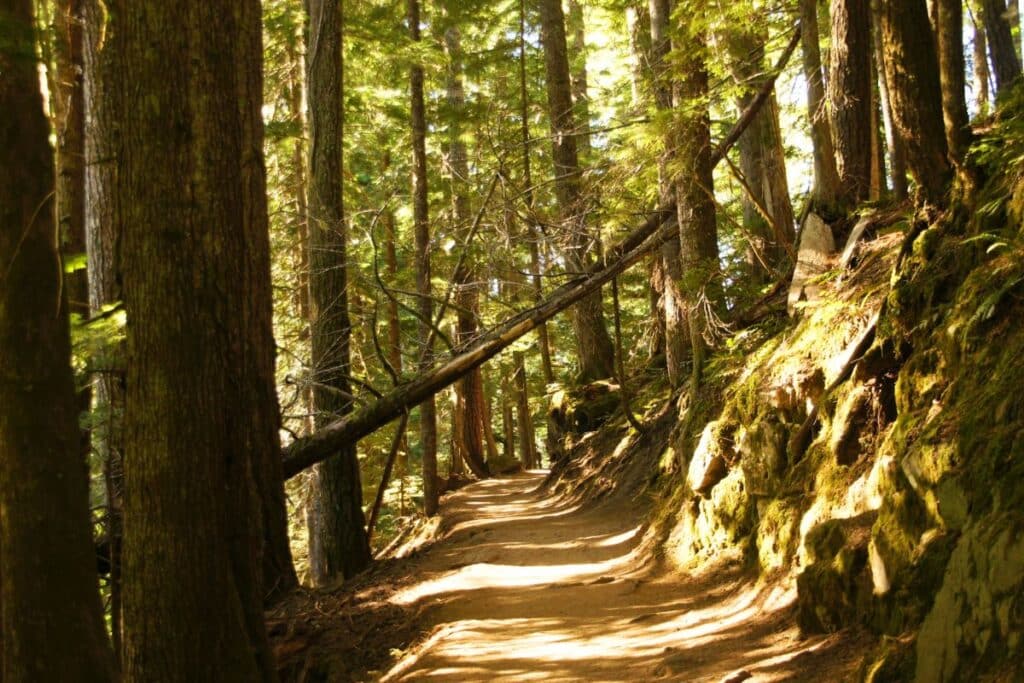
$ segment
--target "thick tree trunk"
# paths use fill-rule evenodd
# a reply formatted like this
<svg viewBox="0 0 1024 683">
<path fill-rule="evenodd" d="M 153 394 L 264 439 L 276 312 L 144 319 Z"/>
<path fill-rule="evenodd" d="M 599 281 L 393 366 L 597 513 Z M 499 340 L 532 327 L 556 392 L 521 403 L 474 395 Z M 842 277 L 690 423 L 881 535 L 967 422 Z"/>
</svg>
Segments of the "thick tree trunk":
<svg viewBox="0 0 1024 683">
<path fill-rule="evenodd" d="M 963 0 L 936 0 L 937 8 L 937 34 L 942 96 L 942 105 L 947 144 L 951 158 L 956 165 L 962 164 L 971 142 L 971 134 L 965 96 L 965 64 L 963 40 Z"/>
<path fill-rule="evenodd" d="M 336 0 L 306 0 L 310 26 L 307 44 L 309 135 L 309 195 L 307 200 L 310 241 L 311 341 L 314 384 L 313 392 L 317 427 L 328 423 L 351 412 L 349 380 L 351 328 L 348 309 L 347 274 L 347 240 L 342 191 L 343 128 L 342 31 L 341 3 Z M 342 576 L 349 578 L 366 568 L 372 560 L 362 508 L 362 490 L 355 444 L 351 444 L 317 467 L 311 476 L 307 518 L 311 575 L 322 586 Z"/>
<path fill-rule="evenodd" d="M 841 192 L 846 204 L 856 204 L 868 198 L 870 189 L 872 132 L 871 125 L 871 40 L 869 0 L 831 0 L 831 50 L 828 95 L 838 170 L 842 185 Z"/>
<path fill-rule="evenodd" d="M 771 280 L 774 272 L 786 272 L 795 235 L 794 216 L 789 190 L 777 103 L 774 92 L 738 143 L 741 169 L 753 196 L 743 198 L 744 225 L 752 241 L 746 259 L 753 282 L 762 284 Z M 749 28 L 737 28 L 729 32 L 727 40 L 732 72 L 742 89 L 738 99 L 739 112 L 744 111 L 760 89 L 765 76 L 764 36 Z M 763 216 L 757 204 L 767 210 L 768 217 Z M 763 264 L 756 254 L 760 255 L 768 262 Z"/>
<path fill-rule="evenodd" d="M 1005 0 L 979 0 L 981 14 L 985 29 L 995 77 L 997 94 L 1001 93 L 1021 76 L 1021 61 L 1014 44 L 1011 27 L 1007 19 L 1007 10 Z"/>
<path fill-rule="evenodd" d="M 555 194 L 558 202 L 565 239 L 563 254 L 568 270 L 581 274 L 587 268 L 588 256 L 595 251 L 595 241 L 587 228 L 580 182 L 580 167 L 577 150 L 577 123 L 574 114 L 565 31 L 565 23 L 560 0 L 540 0 L 541 36 L 544 47 L 548 101 L 552 132 L 552 149 L 555 178 Z M 613 372 L 613 347 L 604 322 L 600 292 L 581 301 L 571 312 L 573 328 L 576 337 L 579 368 L 578 378 L 582 383 L 611 376 Z"/>
<path fill-rule="evenodd" d="M 4 275 L 0 295 L 0 594 L 0 679 L 8 681 L 114 681 L 114 666 L 105 631 L 98 591 L 87 494 L 87 472 L 80 446 L 77 403 L 71 365 L 67 294 L 62 288 L 61 265 L 55 238 L 53 158 L 36 67 L 32 5 L 28 0 L 3 0 L 0 5 L 5 37 L 0 43 L 0 194 L 0 251 Z"/>
<path fill-rule="evenodd" d="M 575 106 L 575 116 L 579 127 L 578 136 L 578 151 L 585 163 L 590 161 L 592 145 L 590 130 L 590 114 L 588 90 L 587 57 L 587 49 L 585 37 L 585 24 L 583 6 L 579 0 L 568 0 L 567 6 L 566 27 L 569 37 L 569 59 L 571 66 L 571 89 L 573 102 Z"/>
<path fill-rule="evenodd" d="M 945 194 L 951 174 L 942 115 L 941 90 L 935 40 L 932 34 L 919 28 L 928 22 L 927 10 L 924 0 L 882 0 L 882 32 L 885 62 L 893 108 L 894 122 L 900 137 L 907 145 L 907 164 L 922 197 L 930 202 L 940 202 Z"/>
<path fill-rule="evenodd" d="M 431 295 L 431 279 L 428 190 L 427 184 L 426 127 L 424 96 L 424 71 L 422 65 L 414 64 L 410 72 L 411 98 L 413 215 L 415 235 L 416 279 L 419 296 L 417 306 L 421 319 L 418 329 L 420 342 L 423 346 L 420 353 L 420 371 L 428 371 L 433 362 L 432 350 L 429 346 L 432 335 L 429 323 L 434 317 Z M 424 510 L 427 517 L 436 514 L 438 505 L 437 476 L 437 437 L 436 408 L 434 396 L 425 396 L 420 406 L 420 429 L 424 502 Z M 408 20 L 411 40 L 417 43 L 420 39 L 420 0 L 407 0 Z"/>
<path fill-rule="evenodd" d="M 820 212 L 831 213 L 839 199 L 841 191 L 839 174 L 837 169 L 831 124 L 827 107 L 821 58 L 817 0 L 800 0 L 801 20 L 801 35 L 803 59 L 803 69 L 808 91 L 808 116 L 810 122 L 814 164 L 814 200 Z"/>
<path fill-rule="evenodd" d="M 264 253 L 266 216 L 262 201 L 262 151 L 259 142 L 259 66 L 260 6 L 256 0 L 144 3 L 119 0 L 110 7 L 122 31 L 124 68 L 133 78 L 122 87 L 124 121 L 118 183 L 125 300 L 129 321 L 125 434 L 124 673 L 127 680 L 276 680 L 276 672 L 263 621 L 262 553 L 264 542 L 263 488 L 282 484 L 264 480 L 262 454 L 275 452 L 275 423 L 267 411 L 275 390 L 269 366 L 269 262 Z"/>
<path fill-rule="evenodd" d="M 644 0 L 633 0 L 625 9 L 627 29 L 629 33 L 630 45 L 630 63 L 631 101 L 633 108 L 638 110 L 643 106 L 648 56 L 651 50 L 651 40 L 650 17 L 647 4 Z"/>
</svg>

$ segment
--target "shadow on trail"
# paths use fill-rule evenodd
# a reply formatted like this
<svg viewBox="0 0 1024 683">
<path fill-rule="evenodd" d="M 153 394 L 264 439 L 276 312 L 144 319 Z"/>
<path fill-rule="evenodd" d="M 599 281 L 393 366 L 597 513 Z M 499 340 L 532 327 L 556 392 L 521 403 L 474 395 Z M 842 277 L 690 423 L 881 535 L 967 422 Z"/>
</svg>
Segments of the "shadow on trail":
<svg viewBox="0 0 1024 683">
<path fill-rule="evenodd" d="M 644 549 L 640 506 L 621 498 L 588 507 L 566 503 L 537 490 L 544 473 L 532 472 L 518 477 L 480 482 L 449 496 L 443 511 L 449 536 L 413 562 L 417 581 L 394 594 L 392 602 L 423 608 L 431 634 L 384 676 L 385 681 L 445 680 L 456 681 L 620 681 L 653 680 L 717 681 L 742 669 L 751 681 L 821 680 L 824 657 L 832 668 L 845 663 L 836 639 L 801 639 L 792 621 L 793 591 L 778 585 L 753 583 L 735 567 L 691 576 L 668 573 Z"/>
</svg>

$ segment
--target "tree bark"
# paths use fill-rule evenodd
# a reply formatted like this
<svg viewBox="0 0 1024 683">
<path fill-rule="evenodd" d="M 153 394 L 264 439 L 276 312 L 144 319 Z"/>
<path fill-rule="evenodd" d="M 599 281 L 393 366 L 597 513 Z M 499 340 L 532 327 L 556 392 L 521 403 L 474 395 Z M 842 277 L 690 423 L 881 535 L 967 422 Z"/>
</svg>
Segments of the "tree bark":
<svg viewBox="0 0 1024 683">
<path fill-rule="evenodd" d="M 524 354 L 520 352 L 514 352 L 514 359 L 515 371 L 513 377 L 516 396 L 516 407 L 520 446 L 521 460 L 525 469 L 532 469 L 540 466 L 536 448 L 532 417 L 529 404 L 529 394 Z"/>
<path fill-rule="evenodd" d="M 469 174 L 467 149 L 462 139 L 461 120 L 467 116 L 462 78 L 462 53 L 460 32 L 456 26 L 450 26 L 445 30 L 444 39 L 448 60 L 447 96 L 450 119 L 448 137 L 448 172 L 452 198 L 453 233 L 461 243 L 465 256 L 453 277 L 457 307 L 456 344 L 470 343 L 478 335 L 479 297 L 479 280 L 470 239 L 470 227 L 472 220 L 467 189 Z M 461 428 L 454 438 L 466 463 L 477 477 L 489 476 L 484 450 L 483 393 L 481 372 L 479 368 L 472 371 L 456 383 L 457 400 L 455 406 L 460 413 L 456 422 Z"/>
<path fill-rule="evenodd" d="M 972 16 L 972 21 L 974 36 L 972 48 L 973 56 L 974 83 L 979 116 L 984 117 L 989 116 L 990 94 L 989 82 L 990 78 L 987 41 L 984 24 L 977 15 L 977 9 Z M 975 3 L 971 3 L 970 7 L 976 7 Z"/>
<path fill-rule="evenodd" d="M 680 387 L 684 380 L 683 364 L 690 356 L 690 343 L 682 292 L 680 288 L 683 277 L 679 240 L 670 240 L 661 247 L 660 255 L 661 263 L 657 271 L 657 287 L 660 291 L 659 322 L 664 320 L 664 345 L 666 369 L 671 387 Z M 668 61 L 672 46 L 669 36 L 669 27 L 671 7 L 669 0 L 649 0 L 649 8 L 651 39 L 650 64 L 652 84 L 656 109 L 663 112 L 669 111 L 673 108 L 672 87 L 672 75 L 668 67 Z M 675 182 L 669 170 L 674 152 L 671 131 L 658 161 L 659 198 L 663 204 L 674 200 L 676 191 Z"/>
<path fill-rule="evenodd" d="M 739 141 L 740 166 L 747 183 L 754 195 L 743 199 L 744 226 L 754 242 L 748 250 L 746 260 L 753 283 L 763 284 L 771 280 L 775 272 L 786 272 L 795 237 L 794 216 L 789 190 L 777 102 L 774 93 Z M 739 27 L 728 32 L 727 40 L 733 76 L 742 87 L 738 100 L 738 111 L 744 111 L 760 89 L 765 76 L 765 37 L 751 28 Z M 755 202 L 768 211 L 770 222 L 761 213 Z M 760 254 L 768 260 L 764 265 L 755 255 Z"/>
<path fill-rule="evenodd" d="M 978 0 L 984 25 L 995 76 L 997 95 L 1002 92 L 1019 78 L 1021 74 L 1020 56 L 1015 48 L 1011 27 L 1006 17 L 1007 11 L 1005 0 Z"/>
<path fill-rule="evenodd" d="M 807 86 L 808 95 L 807 100 L 814 161 L 814 200 L 818 210 L 827 213 L 833 212 L 841 192 L 830 119 L 826 99 L 821 58 L 818 13 L 818 0 L 800 0 L 803 71 Z"/>
<path fill-rule="evenodd" d="M 351 328 L 348 309 L 347 274 L 347 239 L 342 192 L 343 180 L 343 109 L 342 8 L 338 0 L 307 0 L 309 23 L 307 47 L 309 134 L 309 195 L 307 199 L 310 240 L 311 343 L 314 384 L 313 394 L 317 427 L 351 413 L 350 358 Z M 372 560 L 362 507 L 362 490 L 355 443 L 339 449 L 337 455 L 318 466 L 311 477 L 307 519 L 311 576 L 318 585 L 326 585 L 341 576 L 348 578 L 368 567 Z"/>
<path fill-rule="evenodd" d="M 966 104 L 965 89 L 965 64 L 963 40 L 963 0 L 936 0 L 937 8 L 937 32 L 943 115 L 947 144 L 951 158 L 955 164 L 962 165 L 971 141 L 971 132 Z"/>
<path fill-rule="evenodd" d="M 945 132 L 942 116 L 941 90 L 935 40 L 931 33 L 920 30 L 929 21 L 924 0 L 882 0 L 882 33 L 885 62 L 893 108 L 894 122 L 899 135 L 906 145 L 908 167 L 918 186 L 918 191 L 926 201 L 942 202 L 952 173 L 948 162 Z"/>
<path fill-rule="evenodd" d="M 676 179 L 677 216 L 683 277 L 680 287 L 690 340 L 693 389 L 700 383 L 706 347 L 705 336 L 708 330 L 707 305 L 718 305 L 720 296 L 718 241 L 713 171 L 714 164 L 710 133 L 710 116 L 707 102 L 709 79 L 705 61 L 706 43 L 701 30 L 691 28 L 691 34 L 685 43 L 673 46 L 679 65 L 679 77 L 675 84 L 674 99 L 677 116 L 675 136 L 676 162 L 680 171 Z M 771 98 L 762 89 L 762 101 L 767 105 Z"/>
<path fill-rule="evenodd" d="M 525 187 L 524 196 L 529 217 L 527 239 L 530 256 L 530 264 L 535 302 L 539 303 L 543 298 L 543 290 L 540 259 L 540 246 L 541 232 L 533 217 L 534 201 L 530 156 L 531 152 L 531 139 L 529 127 L 529 95 L 527 85 L 526 28 L 526 0 L 520 0 L 519 11 L 519 53 L 518 57 L 520 110 L 520 128 L 523 162 L 523 183 Z M 544 376 L 546 384 L 554 383 L 554 375 L 551 357 L 551 347 L 547 325 L 543 323 L 538 329 L 538 339 Z"/>
<path fill-rule="evenodd" d="M 828 96 L 842 197 L 847 204 L 856 204 L 868 199 L 870 189 L 872 132 L 871 125 L 871 41 L 869 0 L 831 0 L 831 51 Z"/>
<path fill-rule="evenodd" d="M 548 102 L 551 124 L 555 187 L 566 242 L 563 253 L 567 268 L 578 274 L 586 269 L 588 255 L 595 250 L 595 242 L 586 225 L 580 181 L 580 167 L 577 149 L 577 124 L 574 112 L 565 31 L 565 23 L 560 0 L 540 0 L 541 37 L 544 48 Z M 571 317 L 577 344 L 578 381 L 587 382 L 612 376 L 613 370 L 613 348 L 604 320 L 600 292 L 588 297 L 572 310 Z"/>
<path fill-rule="evenodd" d="M 580 155 L 585 162 L 589 161 L 592 153 L 592 145 L 590 129 L 590 114 L 588 90 L 587 57 L 587 49 L 585 37 L 585 23 L 583 6 L 579 0 L 567 0 L 568 13 L 566 17 L 567 30 L 570 35 L 568 44 L 571 69 L 571 89 L 573 102 L 575 106 L 575 116 L 579 126 L 578 137 L 579 142 L 578 149 Z"/>
<path fill-rule="evenodd" d="M 896 132 L 893 121 L 889 83 L 885 68 L 881 23 L 881 0 L 872 0 L 872 22 L 873 60 L 877 74 L 877 79 L 892 180 L 893 198 L 898 201 L 906 199 L 908 195 L 905 144 Z"/>
<path fill-rule="evenodd" d="M 429 346 L 432 336 L 429 322 L 434 318 L 431 294 L 431 277 L 426 148 L 426 126 L 424 96 L 424 71 L 422 65 L 414 63 L 410 73 L 411 98 L 413 214 L 415 237 L 417 290 L 419 294 L 417 305 L 421 319 L 418 329 L 421 345 L 420 372 L 428 371 L 433 363 L 432 350 Z M 420 433 L 422 453 L 422 469 L 425 515 L 430 516 L 436 515 L 438 504 L 437 475 L 437 433 L 435 400 L 432 394 L 424 397 L 420 406 Z M 420 41 L 420 0 L 406 0 L 411 41 Z"/>
<path fill-rule="evenodd" d="M 3 0 L 4 39 L 0 43 L 0 186 L 0 272 L 4 272 L 0 296 L 0 642 L 0 679 L 8 681 L 114 681 L 114 669 L 99 598 L 87 494 L 87 472 L 80 446 L 77 403 L 71 365 L 67 294 L 63 288 L 54 212 L 54 164 L 37 72 L 32 5 L 28 0 Z"/>
<path fill-rule="evenodd" d="M 275 451 L 276 424 L 268 413 L 275 388 L 268 367 L 270 272 L 265 246 L 266 207 L 259 200 L 263 172 L 259 115 L 260 7 L 256 0 L 145 3 L 117 0 L 110 8 L 122 31 L 124 72 L 132 75 L 131 83 L 122 78 L 123 148 L 118 180 L 125 300 L 129 321 L 125 432 L 124 673 L 126 680 L 277 680 L 263 620 L 264 487 L 282 485 L 264 480 L 263 455 Z"/>
</svg>

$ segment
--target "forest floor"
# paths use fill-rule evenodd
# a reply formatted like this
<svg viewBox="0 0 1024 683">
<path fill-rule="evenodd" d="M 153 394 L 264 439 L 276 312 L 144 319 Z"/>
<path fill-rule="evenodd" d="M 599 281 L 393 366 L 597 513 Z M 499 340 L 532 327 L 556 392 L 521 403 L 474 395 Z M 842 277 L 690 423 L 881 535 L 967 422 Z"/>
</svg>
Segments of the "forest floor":
<svg viewBox="0 0 1024 683">
<path fill-rule="evenodd" d="M 843 681 L 854 674 L 865 644 L 855 635 L 802 638 L 794 623 L 794 590 L 784 582 L 756 582 L 737 567 L 721 566 L 692 575 L 669 571 L 643 545 L 642 505 L 620 496 L 581 510 L 538 489 L 544 473 L 533 472 L 509 478 L 481 481 L 447 497 L 442 509 L 444 539 L 404 562 L 387 600 L 394 605 L 413 609 L 420 634 L 388 670 L 369 674 L 385 681 L 634 681 L 657 680 L 702 681 Z"/>
</svg>

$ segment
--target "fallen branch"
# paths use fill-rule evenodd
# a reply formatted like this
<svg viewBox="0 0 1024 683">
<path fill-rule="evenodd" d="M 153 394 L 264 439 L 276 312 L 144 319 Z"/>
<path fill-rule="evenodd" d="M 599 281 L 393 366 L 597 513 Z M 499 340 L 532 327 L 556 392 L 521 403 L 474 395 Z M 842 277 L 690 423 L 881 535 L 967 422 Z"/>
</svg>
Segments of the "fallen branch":
<svg viewBox="0 0 1024 683">
<path fill-rule="evenodd" d="M 467 344 L 456 348 L 448 361 L 389 392 L 373 403 L 325 426 L 313 434 L 297 440 L 283 450 L 283 472 L 286 479 L 331 456 L 339 450 L 374 432 L 492 358 L 518 339 L 594 292 L 636 263 L 645 255 L 678 234 L 675 221 L 676 205 L 673 200 L 657 208 L 644 222 L 617 245 L 607 250 L 600 262 L 561 285 L 535 306 L 509 319 Z M 769 97 L 775 82 L 799 43 L 798 27 L 776 68 L 728 134 L 717 146 L 712 156 L 712 163 L 717 166 L 742 135 Z"/>
</svg>

